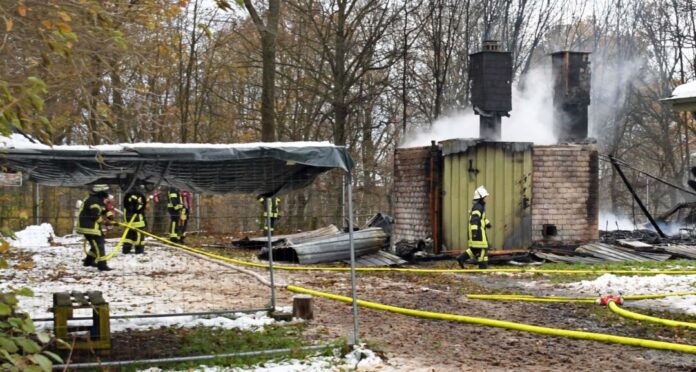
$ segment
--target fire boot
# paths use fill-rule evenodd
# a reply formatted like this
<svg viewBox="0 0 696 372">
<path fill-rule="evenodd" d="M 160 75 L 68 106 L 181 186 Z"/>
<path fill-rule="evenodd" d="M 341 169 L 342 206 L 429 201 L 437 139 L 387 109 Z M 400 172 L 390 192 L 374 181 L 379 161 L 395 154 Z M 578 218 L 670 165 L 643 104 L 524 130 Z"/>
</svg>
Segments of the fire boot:
<svg viewBox="0 0 696 372">
<path fill-rule="evenodd" d="M 135 254 L 144 254 L 144 246 L 142 245 L 137 245 L 135 248 Z"/>
<path fill-rule="evenodd" d="M 457 257 L 457 261 L 460 267 L 461 268 L 463 269 L 466 262 L 465 253 L 463 253 Z"/>
<path fill-rule="evenodd" d="M 83 266 L 88 267 L 92 266 L 96 266 L 95 260 L 94 257 L 90 256 L 88 256 L 84 259 L 83 260 Z"/>
<path fill-rule="evenodd" d="M 132 247 L 131 244 L 124 244 L 123 247 L 123 251 L 122 249 L 123 254 L 130 254 L 131 252 Z M 137 253 L 137 250 L 136 251 Z"/>
<path fill-rule="evenodd" d="M 108 267 L 106 261 L 101 261 L 97 263 L 98 270 L 101 271 L 109 271 L 113 270 L 112 268 Z"/>
</svg>

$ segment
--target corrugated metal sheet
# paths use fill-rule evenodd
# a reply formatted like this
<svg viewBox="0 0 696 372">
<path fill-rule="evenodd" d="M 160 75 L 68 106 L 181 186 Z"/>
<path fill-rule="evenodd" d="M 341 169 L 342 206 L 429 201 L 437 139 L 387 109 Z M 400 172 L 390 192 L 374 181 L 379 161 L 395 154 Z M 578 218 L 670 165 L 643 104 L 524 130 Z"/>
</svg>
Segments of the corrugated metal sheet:
<svg viewBox="0 0 696 372">
<path fill-rule="evenodd" d="M 659 247 L 670 253 L 675 255 L 681 257 L 696 259 L 696 246 L 690 245 L 670 245 L 668 246 L 661 246 Z"/>
<path fill-rule="evenodd" d="M 293 245 L 287 249 L 292 249 L 296 255 L 299 263 L 304 264 L 339 261 L 350 259 L 349 234 L 342 233 L 334 236 L 313 238 L 303 244 Z M 379 251 L 385 243 L 386 235 L 381 228 L 376 227 L 355 231 L 353 235 L 355 253 L 356 257 L 361 256 Z M 276 251 L 274 247 L 274 256 Z"/>
<path fill-rule="evenodd" d="M 478 186 L 484 185 L 491 195 L 485 211 L 494 228 L 487 230 L 492 249 L 509 249 L 531 246 L 531 211 L 532 143 L 486 142 L 479 140 L 469 140 L 455 139 L 441 142 L 444 156 L 443 194 L 443 228 L 444 242 L 448 250 L 465 250 L 468 244 L 468 216 L 472 205 L 473 193 Z"/>
<path fill-rule="evenodd" d="M 293 234 L 275 235 L 271 236 L 272 246 L 288 246 L 294 244 L 300 244 L 318 237 L 323 237 L 332 236 L 340 233 L 340 231 L 334 224 L 317 229 Z M 234 241 L 233 244 L 240 247 L 249 248 L 262 248 L 267 246 L 267 236 L 258 236 Z"/>
<path fill-rule="evenodd" d="M 551 262 L 579 263 L 593 264 L 597 264 L 606 263 L 606 261 L 602 259 L 593 257 L 575 256 L 571 256 L 557 255 L 552 253 L 538 252 L 534 252 L 533 255 L 535 256 Z"/>
<path fill-rule="evenodd" d="M 381 250 L 376 253 L 363 256 L 357 259 L 356 260 L 356 267 L 370 267 L 387 266 L 391 266 L 402 265 L 408 263 L 406 260 L 404 260 L 397 256 Z M 343 261 L 347 263 L 351 263 L 348 259 Z"/>
<path fill-rule="evenodd" d="M 658 261 L 663 261 L 669 258 L 672 255 L 666 254 L 661 254 L 631 251 L 628 249 L 601 243 L 594 243 L 581 246 L 576 249 L 576 252 L 587 254 L 612 262 L 620 262 L 631 261 L 642 262 L 655 260 Z"/>
</svg>

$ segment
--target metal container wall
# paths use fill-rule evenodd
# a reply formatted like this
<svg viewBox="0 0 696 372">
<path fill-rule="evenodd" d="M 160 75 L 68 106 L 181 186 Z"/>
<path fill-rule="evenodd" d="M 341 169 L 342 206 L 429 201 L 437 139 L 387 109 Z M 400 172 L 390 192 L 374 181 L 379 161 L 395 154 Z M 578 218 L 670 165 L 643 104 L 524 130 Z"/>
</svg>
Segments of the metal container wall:
<svg viewBox="0 0 696 372">
<path fill-rule="evenodd" d="M 486 214 L 492 225 L 487 231 L 491 249 L 504 249 L 523 248 L 531 246 L 532 143 L 486 142 L 479 140 L 454 139 L 441 142 L 444 159 L 443 191 L 442 210 L 444 243 L 448 250 L 465 250 L 468 246 L 468 219 L 473 200 L 473 193 L 478 186 L 484 185 L 490 194 L 486 208 Z"/>
</svg>

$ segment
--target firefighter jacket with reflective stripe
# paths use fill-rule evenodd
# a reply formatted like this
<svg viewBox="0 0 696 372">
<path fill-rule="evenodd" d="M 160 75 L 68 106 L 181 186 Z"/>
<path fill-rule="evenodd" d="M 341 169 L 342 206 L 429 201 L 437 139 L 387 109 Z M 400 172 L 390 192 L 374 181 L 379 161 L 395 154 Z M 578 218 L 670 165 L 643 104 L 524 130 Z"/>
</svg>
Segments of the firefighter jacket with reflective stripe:
<svg viewBox="0 0 696 372">
<path fill-rule="evenodd" d="M 280 198 L 278 197 L 274 197 L 276 198 L 270 197 L 271 205 L 270 218 L 278 218 L 279 216 L 279 210 Z M 265 203 L 265 197 L 259 197 L 258 200 L 262 207 L 262 217 L 268 217 L 268 213 L 266 204 Z"/>
<path fill-rule="evenodd" d="M 172 215 L 179 215 L 179 219 L 186 220 L 186 210 L 184 205 L 182 201 L 181 194 L 178 192 L 169 192 L 168 197 L 168 212 Z"/>
<path fill-rule="evenodd" d="M 113 213 L 106 208 L 105 199 L 106 195 L 92 194 L 84 200 L 80 208 L 76 232 L 84 234 L 97 235 L 102 235 L 102 227 L 106 218 L 110 219 L 113 218 Z"/>
<path fill-rule="evenodd" d="M 124 196 L 124 223 L 129 223 L 133 217 L 132 227 L 140 228 L 146 226 L 145 217 L 144 215 L 147 201 L 144 195 L 136 191 L 131 191 Z"/>
<path fill-rule="evenodd" d="M 485 206 L 481 199 L 475 200 L 470 214 L 469 223 L 469 235 L 468 246 L 471 248 L 488 248 L 488 241 L 485 227 L 489 225 L 489 221 L 486 217 Z"/>
</svg>

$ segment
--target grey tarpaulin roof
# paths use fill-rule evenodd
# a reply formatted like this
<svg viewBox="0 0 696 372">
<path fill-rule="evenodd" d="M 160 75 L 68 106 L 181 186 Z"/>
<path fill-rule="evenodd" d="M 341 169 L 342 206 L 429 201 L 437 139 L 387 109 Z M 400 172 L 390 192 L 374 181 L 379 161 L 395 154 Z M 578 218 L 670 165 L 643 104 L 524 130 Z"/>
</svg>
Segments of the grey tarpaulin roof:
<svg viewBox="0 0 696 372">
<path fill-rule="evenodd" d="M 50 186 L 78 186 L 95 183 L 130 185 L 135 175 L 137 180 L 155 184 L 161 183 L 196 192 L 207 193 L 247 193 L 271 195 L 301 188 L 312 182 L 317 175 L 337 167 L 349 173 L 354 165 L 346 149 L 326 142 L 299 142 L 232 144 L 169 144 L 149 143 L 91 146 L 49 146 L 7 140 L 0 142 L 0 167 L 22 172 L 31 181 Z"/>
</svg>

